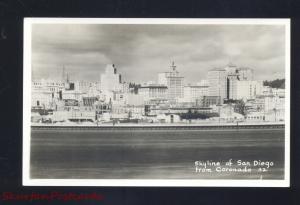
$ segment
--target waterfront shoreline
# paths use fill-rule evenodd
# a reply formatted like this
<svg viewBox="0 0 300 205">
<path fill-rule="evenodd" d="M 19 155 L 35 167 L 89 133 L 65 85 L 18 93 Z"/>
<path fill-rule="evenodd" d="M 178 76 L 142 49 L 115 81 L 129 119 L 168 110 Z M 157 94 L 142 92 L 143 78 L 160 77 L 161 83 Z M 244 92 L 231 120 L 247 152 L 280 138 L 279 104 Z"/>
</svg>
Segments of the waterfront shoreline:
<svg viewBox="0 0 300 205">
<path fill-rule="evenodd" d="M 78 130 L 87 129 L 94 129 L 92 130 L 99 129 L 268 129 L 281 128 L 285 128 L 285 122 L 272 122 L 270 123 L 228 123 L 194 124 L 140 124 L 114 124 L 116 125 L 111 124 L 89 125 L 55 125 L 49 124 L 37 125 L 31 125 L 31 128 L 36 130 L 41 129 L 74 129 Z"/>
</svg>

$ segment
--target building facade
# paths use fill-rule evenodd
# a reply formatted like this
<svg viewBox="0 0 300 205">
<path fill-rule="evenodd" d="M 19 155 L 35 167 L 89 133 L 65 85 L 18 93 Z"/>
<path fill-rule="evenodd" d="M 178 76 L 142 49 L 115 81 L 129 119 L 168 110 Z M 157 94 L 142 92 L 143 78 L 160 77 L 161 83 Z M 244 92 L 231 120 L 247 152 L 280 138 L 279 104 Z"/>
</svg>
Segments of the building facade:
<svg viewBox="0 0 300 205">
<path fill-rule="evenodd" d="M 32 85 L 31 92 L 31 106 L 40 106 L 46 109 L 54 108 L 57 101 L 61 99 L 61 92 L 64 88 L 64 83 L 58 82 L 43 79 L 39 81 L 33 81 L 31 87 Z"/>
<path fill-rule="evenodd" d="M 245 67 L 240 67 L 238 70 L 239 80 L 245 80 L 252 81 L 253 79 L 253 69 Z"/>
<path fill-rule="evenodd" d="M 204 96 L 200 102 L 197 104 L 199 104 L 203 107 L 209 107 L 215 105 L 219 105 L 221 104 L 221 100 L 220 96 Z"/>
<path fill-rule="evenodd" d="M 251 99 L 255 99 L 256 96 L 261 94 L 262 92 L 262 83 L 258 81 L 250 81 L 246 80 L 248 81 L 237 81 L 236 84 L 236 89 L 235 87 L 236 93 L 236 98 L 234 98 L 238 100 L 243 99 L 247 99 L 245 100 Z"/>
<path fill-rule="evenodd" d="M 171 66 L 171 71 L 167 72 L 159 73 L 158 76 L 158 84 L 161 84 L 167 86 L 168 90 L 167 95 L 169 100 L 177 100 L 178 98 L 182 98 L 184 94 L 184 85 L 183 83 L 184 77 L 180 76 L 179 72 L 176 69 L 176 67 L 173 62 Z"/>
<path fill-rule="evenodd" d="M 208 96 L 208 92 L 209 86 L 207 85 L 186 85 L 188 86 L 184 86 L 184 100 L 185 102 L 189 102 L 196 103 L 197 100 L 201 100 L 203 97 L 204 96 Z"/>
<path fill-rule="evenodd" d="M 214 69 L 213 69 L 208 72 L 208 77 L 207 75 L 209 86 L 209 92 L 208 90 L 209 96 L 219 96 L 222 103 L 223 103 L 224 99 L 228 98 L 227 97 L 227 72 L 225 69 L 221 68 L 216 68 Z"/>
<path fill-rule="evenodd" d="M 168 87 L 165 85 L 155 84 L 151 84 L 149 85 L 142 85 L 138 90 L 139 95 L 143 96 L 144 100 L 147 101 L 155 99 L 165 99 L 167 96 Z"/>
<path fill-rule="evenodd" d="M 101 90 L 102 92 L 117 91 L 121 90 L 121 75 L 117 73 L 117 70 L 114 64 L 108 64 L 105 69 L 105 73 L 103 74 L 101 74 L 100 80 L 101 86 Z"/>
</svg>

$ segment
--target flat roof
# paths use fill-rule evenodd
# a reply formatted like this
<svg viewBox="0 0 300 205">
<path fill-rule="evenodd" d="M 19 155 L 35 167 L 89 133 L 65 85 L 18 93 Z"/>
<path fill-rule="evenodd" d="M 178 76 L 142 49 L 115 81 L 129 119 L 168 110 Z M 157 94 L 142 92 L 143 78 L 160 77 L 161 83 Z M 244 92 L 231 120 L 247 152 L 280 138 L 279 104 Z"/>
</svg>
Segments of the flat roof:
<svg viewBox="0 0 300 205">
<path fill-rule="evenodd" d="M 163 85 L 148 85 L 146 86 L 142 86 L 138 88 L 167 88 L 167 86 Z"/>
</svg>

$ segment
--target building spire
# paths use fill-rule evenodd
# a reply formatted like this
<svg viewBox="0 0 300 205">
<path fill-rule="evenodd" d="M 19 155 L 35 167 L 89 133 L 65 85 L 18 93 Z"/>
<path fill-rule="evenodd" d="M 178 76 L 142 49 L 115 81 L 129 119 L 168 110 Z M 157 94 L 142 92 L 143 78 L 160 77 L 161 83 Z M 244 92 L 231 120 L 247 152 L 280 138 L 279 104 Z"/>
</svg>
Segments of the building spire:
<svg viewBox="0 0 300 205">
<path fill-rule="evenodd" d="M 171 67 L 174 72 L 176 69 L 176 67 L 174 61 L 172 61 L 172 63 Z"/>
<path fill-rule="evenodd" d="M 67 72 L 66 82 L 69 83 L 69 74 Z"/>
</svg>

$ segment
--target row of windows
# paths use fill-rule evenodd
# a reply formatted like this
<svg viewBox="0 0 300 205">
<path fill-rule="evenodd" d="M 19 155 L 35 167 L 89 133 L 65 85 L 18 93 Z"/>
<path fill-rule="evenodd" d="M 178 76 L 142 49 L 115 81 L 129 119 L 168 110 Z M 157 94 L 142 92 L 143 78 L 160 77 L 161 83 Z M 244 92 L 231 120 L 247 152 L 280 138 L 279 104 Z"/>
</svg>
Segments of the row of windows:
<svg viewBox="0 0 300 205">
<path fill-rule="evenodd" d="M 96 109 L 101 109 L 104 110 L 109 109 L 111 108 L 107 105 L 96 105 L 96 107 L 95 105 Z"/>
<path fill-rule="evenodd" d="M 53 85 L 59 86 L 63 86 L 63 84 L 61 83 L 46 83 L 46 84 L 38 82 L 33 82 L 33 85 L 38 86 L 43 86 L 41 85 L 48 86 L 50 85 L 55 86 Z"/>
<path fill-rule="evenodd" d="M 259 119 L 264 120 L 264 116 L 247 116 L 247 119 Z"/>
</svg>

